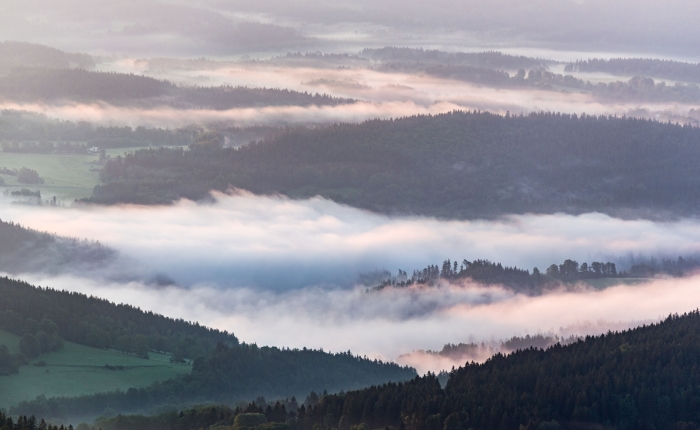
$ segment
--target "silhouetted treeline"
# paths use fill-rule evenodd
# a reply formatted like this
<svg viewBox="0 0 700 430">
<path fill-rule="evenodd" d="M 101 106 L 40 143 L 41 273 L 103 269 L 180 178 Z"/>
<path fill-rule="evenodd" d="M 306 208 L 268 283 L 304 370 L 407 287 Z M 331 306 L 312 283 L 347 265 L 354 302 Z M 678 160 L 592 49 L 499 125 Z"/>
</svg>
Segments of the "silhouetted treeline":
<svg viewBox="0 0 700 430">
<path fill-rule="evenodd" d="M 71 122 L 50 119 L 43 115 L 29 112 L 13 110 L 1 110 L 0 115 L 0 141 L 4 152 L 16 152 L 49 153 L 53 152 L 68 153 L 76 153 L 85 152 L 88 147 L 97 146 L 101 149 L 134 146 L 159 146 L 163 145 L 178 146 L 190 145 L 198 130 L 182 129 L 168 130 L 170 129 L 138 127 L 134 128 L 126 126 L 122 127 L 112 126 L 108 127 L 98 126 L 85 122 Z"/>
<path fill-rule="evenodd" d="M 12 41 L 0 42 L 0 74 L 8 73 L 16 68 L 29 67 L 64 68 L 78 67 L 87 69 L 95 66 L 93 59 L 88 54 L 81 54 L 69 53 L 50 47 L 32 43 Z"/>
<path fill-rule="evenodd" d="M 181 87 L 168 82 L 140 75 L 109 72 L 96 72 L 79 69 L 57 69 L 29 68 L 14 71 L 10 74 L 0 78 L 0 99 L 26 102 L 67 100 L 83 102 L 103 101 L 114 105 L 167 106 L 182 108 L 228 109 L 242 107 L 296 105 L 300 106 L 319 105 L 335 105 L 354 102 L 354 100 L 337 98 L 326 95 L 304 93 L 282 89 L 222 86 L 218 87 Z"/>
<path fill-rule="evenodd" d="M 684 258 L 679 256 L 677 260 L 652 258 L 632 265 L 629 271 L 618 271 L 615 262 L 595 262 L 579 264 L 576 260 L 566 259 L 562 264 L 550 264 L 543 273 L 536 267 L 530 272 L 529 270 L 505 266 L 499 263 L 479 259 L 472 261 L 464 259 L 460 261 L 447 259 L 440 265 L 430 265 L 421 270 L 414 270 L 411 275 L 400 269 L 395 277 L 387 271 L 379 284 L 367 289 L 367 291 L 378 291 L 390 286 L 400 288 L 408 287 L 412 285 L 433 285 L 439 280 L 454 281 L 462 279 L 469 279 L 479 283 L 504 286 L 518 292 L 533 293 L 541 293 L 545 288 L 561 286 L 561 282 L 572 282 L 591 279 L 614 278 L 650 278 L 660 275 L 679 277 L 695 272 L 700 268 L 700 261 L 692 258 Z"/>
<path fill-rule="evenodd" d="M 546 69 L 548 64 L 557 62 L 541 59 L 522 56 L 509 55 L 494 51 L 471 53 L 458 52 L 454 53 L 444 51 L 419 48 L 390 47 L 375 49 L 363 49 L 359 55 L 387 64 L 412 64 L 414 68 L 418 65 L 465 65 L 488 69 L 500 70 L 505 69 L 517 70 L 522 68 L 529 69 Z"/>
<path fill-rule="evenodd" d="M 697 103 L 700 99 L 700 87 L 695 84 L 676 83 L 669 86 L 665 81 L 655 82 L 652 78 L 641 76 L 635 76 L 625 82 L 620 81 L 608 83 L 599 82 L 595 84 L 573 76 L 554 73 L 546 70 L 532 69 L 528 72 L 521 68 L 513 77 L 504 71 L 463 65 L 438 65 L 429 67 L 424 70 L 428 74 L 438 77 L 461 80 L 498 87 L 529 87 L 547 90 L 568 91 L 591 93 L 606 100 Z M 395 64 L 393 68 L 398 70 L 402 66 Z"/>
<path fill-rule="evenodd" d="M 464 259 L 460 262 L 447 259 L 440 265 L 430 265 L 421 270 L 414 270 L 410 278 L 407 272 L 400 270 L 397 276 L 389 277 L 378 285 L 367 290 L 370 291 L 379 291 L 389 286 L 401 288 L 413 285 L 434 285 L 440 278 L 449 281 L 456 281 L 462 279 L 469 279 L 478 283 L 504 286 L 518 292 L 532 293 L 541 293 L 543 289 L 560 285 L 560 281 L 568 282 L 591 279 L 625 277 L 629 275 L 625 272 L 618 273 L 615 264 L 610 262 L 605 263 L 599 262 L 583 263 L 579 266 L 578 262 L 568 259 L 561 264 L 551 264 L 543 274 L 536 266 L 532 271 L 515 267 L 510 267 L 487 260 L 477 260 L 471 261 Z"/>
<path fill-rule="evenodd" d="M 358 124 L 340 124 L 312 129 L 292 129 L 276 137 L 240 148 L 206 151 L 152 150 L 110 160 L 101 172 L 102 184 L 96 187 L 91 201 L 108 204 L 126 202 L 150 204 L 171 202 L 179 198 L 203 199 L 210 190 L 225 190 L 232 186 L 263 194 L 280 193 L 295 197 L 324 196 L 339 202 L 384 213 L 410 213 L 465 218 L 489 217 L 508 213 L 599 212 L 616 213 L 629 210 L 648 211 L 658 210 L 678 214 L 696 213 L 700 199 L 700 177 L 696 174 L 700 159 L 700 129 L 637 119 L 542 113 L 519 116 L 472 112 L 455 112 L 434 116 L 418 116 L 392 120 L 373 120 Z"/>
<path fill-rule="evenodd" d="M 47 319 L 55 323 L 62 337 L 69 341 L 97 348 L 106 348 L 115 347 L 129 353 L 147 356 L 148 349 L 173 353 L 179 359 L 186 357 L 193 358 L 212 350 L 217 342 L 224 342 L 234 345 L 239 342 L 233 334 L 205 327 L 179 319 L 168 318 L 127 305 L 122 304 L 118 305 L 105 300 L 76 293 L 32 286 L 26 283 L 5 278 L 0 278 L 0 310 L 3 314 L 0 327 L 17 333 L 18 321 L 34 320 L 39 321 Z M 144 355 L 142 349 L 137 349 L 143 337 L 146 342 L 147 349 Z"/>
<path fill-rule="evenodd" d="M 48 424 L 43 419 L 39 420 L 34 416 L 19 416 L 15 422 L 10 416 L 0 412 L 0 429 L 5 430 L 73 430 L 73 426 L 56 425 Z"/>
<path fill-rule="evenodd" d="M 596 58 L 587 60 L 581 60 L 567 64 L 565 68 L 565 72 L 601 72 L 615 75 L 632 76 L 638 75 L 687 82 L 700 83 L 700 64 L 669 60 L 642 58 L 629 58 L 599 59 Z"/>
</svg>

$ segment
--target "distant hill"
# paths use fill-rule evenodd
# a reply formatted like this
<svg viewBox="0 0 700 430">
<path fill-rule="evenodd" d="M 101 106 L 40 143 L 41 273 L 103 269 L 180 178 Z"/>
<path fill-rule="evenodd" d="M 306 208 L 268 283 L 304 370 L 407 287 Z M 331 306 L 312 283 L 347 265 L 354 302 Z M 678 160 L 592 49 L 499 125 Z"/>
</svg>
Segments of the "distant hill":
<svg viewBox="0 0 700 430">
<path fill-rule="evenodd" d="M 202 199 L 212 190 L 226 190 L 232 186 L 263 194 L 279 193 L 300 198 L 320 195 L 342 203 L 387 214 L 416 214 L 469 219 L 521 213 L 578 213 L 594 211 L 617 215 L 632 214 L 647 216 L 695 214 L 700 207 L 700 129 L 639 119 L 538 113 L 522 116 L 503 116 L 480 112 L 455 112 L 436 116 L 417 116 L 392 120 L 373 120 L 358 124 L 339 124 L 311 129 L 293 129 L 257 143 L 234 149 L 182 151 L 178 150 L 139 151 L 132 157 L 111 159 L 100 174 L 103 184 L 97 185 L 90 201 L 103 204 L 126 202 L 148 204 L 169 203 L 179 198 Z"/>
<path fill-rule="evenodd" d="M 370 429 L 435 430 L 489 429 L 554 430 L 612 429 L 629 430 L 658 429 L 697 429 L 700 423 L 700 376 L 697 371 L 700 366 L 700 313 L 696 311 L 689 314 L 668 316 L 663 322 L 631 330 L 582 339 L 564 346 L 558 343 L 543 349 L 528 347 L 507 355 L 497 354 L 482 364 L 468 363 L 450 373 L 446 386 L 442 388 L 436 375 L 430 374 L 400 383 L 391 383 L 350 392 L 324 396 L 311 402 L 309 396 L 302 406 L 286 399 L 263 408 L 254 403 L 234 410 L 221 404 L 185 410 L 178 408 L 156 416 L 119 416 L 97 420 L 100 427 L 113 430 L 156 429 L 160 430 L 239 429 L 246 423 L 251 430 L 311 430 L 315 429 L 362 430 Z M 22 413 L 33 410 L 25 405 L 13 410 Z"/>
<path fill-rule="evenodd" d="M 416 375 L 415 369 L 391 363 L 354 356 L 350 352 L 330 353 L 320 350 L 279 348 L 240 343 L 233 333 L 208 328 L 198 324 L 143 311 L 134 307 L 80 294 L 37 287 L 7 278 L 0 278 L 0 328 L 22 336 L 31 325 L 29 321 L 50 320 L 56 324 L 58 331 L 65 340 L 96 348 L 114 348 L 128 354 L 146 356 L 153 351 L 171 353 L 175 362 L 180 362 L 187 358 L 194 359 L 192 373 L 142 388 L 96 394 L 88 396 L 47 399 L 43 397 L 31 402 L 24 402 L 15 408 L 13 414 L 39 415 L 55 417 L 99 415 L 108 407 L 121 411 L 138 411 L 159 405 L 218 401 L 235 402 L 260 396 L 277 397 L 307 395 L 311 390 L 336 392 L 396 381 L 409 380 Z"/>
<path fill-rule="evenodd" d="M 591 73 L 600 72 L 624 76 L 645 76 L 655 78 L 674 80 L 684 82 L 700 83 L 700 64 L 667 60 L 644 58 L 631 58 L 597 59 L 593 59 L 576 61 L 566 65 L 565 71 L 570 72 L 587 72 Z"/>
<path fill-rule="evenodd" d="M 334 105 L 354 102 L 355 100 L 336 98 L 325 95 L 304 93 L 282 89 L 221 86 L 217 87 L 181 87 L 168 82 L 140 75 L 108 72 L 97 72 L 79 69 L 22 68 L 14 70 L 9 74 L 0 78 L 0 99 L 22 102 L 63 102 L 67 101 L 88 102 L 100 101 L 116 105 L 161 106 L 169 106 L 177 108 L 204 108 L 221 110 L 242 107 L 296 105 L 302 106 L 317 105 Z"/>
<path fill-rule="evenodd" d="M 510 70 L 527 69 L 547 69 L 549 65 L 559 63 L 551 60 L 506 54 L 495 51 L 467 53 L 463 52 L 450 52 L 418 48 L 395 47 L 373 48 L 368 48 L 361 51 L 359 55 L 385 64 L 400 63 L 417 66 L 439 65 L 466 65 L 488 69 Z"/>
<path fill-rule="evenodd" d="M 114 260 L 117 256 L 117 251 L 95 242 L 90 242 L 61 237 L 55 235 L 26 228 L 14 223 L 0 220 L 0 271 L 14 274 L 21 273 L 35 273 L 40 272 L 53 274 L 71 272 L 77 273 L 81 271 L 102 268 Z"/>
<path fill-rule="evenodd" d="M 23 42 L 10 41 L 0 42 L 0 75 L 6 74 L 17 68 L 36 67 L 64 69 L 73 68 L 78 68 L 89 69 L 95 66 L 94 60 L 88 54 L 68 53 L 57 49 L 42 45 Z"/>
</svg>

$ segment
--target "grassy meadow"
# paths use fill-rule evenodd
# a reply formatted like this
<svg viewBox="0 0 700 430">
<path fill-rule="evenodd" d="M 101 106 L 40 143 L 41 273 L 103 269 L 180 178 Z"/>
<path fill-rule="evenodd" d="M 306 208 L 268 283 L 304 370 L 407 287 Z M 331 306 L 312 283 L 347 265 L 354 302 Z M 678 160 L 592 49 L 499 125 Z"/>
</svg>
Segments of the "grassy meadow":
<svg viewBox="0 0 700 430">
<path fill-rule="evenodd" d="M 56 352 L 41 355 L 28 365 L 20 367 L 19 373 L 8 376 L 0 376 L 0 408 L 7 408 L 24 400 L 31 400 L 44 393 L 45 397 L 64 396 L 75 396 L 110 391 L 117 389 L 125 390 L 132 387 L 139 388 L 147 386 L 156 381 L 161 381 L 190 372 L 190 365 L 169 363 L 170 355 L 149 352 L 150 358 L 146 359 L 125 355 L 113 350 L 102 350 L 66 342 L 64 348 Z M 16 352 L 20 337 L 0 330 L 0 344 L 6 344 L 12 352 Z M 123 366 L 125 370 L 108 370 L 104 365 Z M 45 366 L 34 366 L 39 361 L 47 362 Z"/>
<path fill-rule="evenodd" d="M 4 180 L 6 188 L 12 190 L 27 188 L 33 191 L 40 190 L 44 201 L 55 196 L 66 204 L 77 198 L 89 197 L 94 187 L 98 182 L 98 170 L 100 166 L 92 163 L 98 159 L 97 155 L 78 154 L 32 154 L 0 152 L 0 168 L 18 169 L 24 167 L 36 170 L 45 183 L 38 185 L 19 184 L 14 176 L 0 175 Z"/>
<path fill-rule="evenodd" d="M 97 154 L 52 154 L 10 153 L 0 151 L 0 168 L 17 169 L 24 167 L 36 170 L 45 183 L 38 185 L 19 184 L 14 176 L 0 174 L 5 183 L 1 188 L 12 190 L 27 188 L 33 191 L 40 190 L 43 200 L 48 200 L 55 196 L 64 204 L 71 204 L 73 200 L 91 196 L 94 186 L 99 183 L 99 171 L 102 167 L 95 162 L 99 159 Z M 111 157 L 122 156 L 130 152 L 149 147 L 137 147 L 133 148 L 106 149 L 106 154 Z"/>
</svg>

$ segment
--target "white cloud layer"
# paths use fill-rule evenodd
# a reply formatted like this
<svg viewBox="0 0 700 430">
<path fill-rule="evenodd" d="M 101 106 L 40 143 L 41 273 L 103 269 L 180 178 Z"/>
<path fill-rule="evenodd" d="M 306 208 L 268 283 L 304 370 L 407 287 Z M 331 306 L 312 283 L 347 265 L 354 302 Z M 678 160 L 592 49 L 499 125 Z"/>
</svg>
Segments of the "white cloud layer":
<svg viewBox="0 0 700 430">
<path fill-rule="evenodd" d="M 381 268 L 412 270 L 450 258 L 486 258 L 521 267 L 543 266 L 569 258 L 587 262 L 606 254 L 686 255 L 700 252 L 700 221 L 692 218 L 670 222 L 616 219 L 602 214 L 509 216 L 495 221 L 447 221 L 418 217 L 387 217 L 344 206 L 319 198 L 298 201 L 280 197 L 255 196 L 244 193 L 235 195 L 216 194 L 217 202 L 203 205 L 184 200 L 172 206 L 144 207 L 140 206 L 41 208 L 2 204 L 2 218 L 62 235 L 95 239 L 174 278 L 183 286 L 151 287 L 138 282 L 120 283 L 69 275 L 19 275 L 32 283 L 89 294 L 232 331 L 244 341 L 267 345 L 322 348 L 392 359 L 416 349 L 440 350 L 445 343 L 492 341 L 529 333 L 596 334 L 611 328 L 619 329 L 698 307 L 700 300 L 700 278 L 658 280 L 635 286 L 619 286 L 600 291 L 582 287 L 573 291 L 558 291 L 532 298 L 498 288 L 470 284 L 386 291 L 370 294 L 354 282 L 360 272 Z M 452 366 L 453 362 L 413 359 L 404 360 L 424 371 Z"/>
</svg>

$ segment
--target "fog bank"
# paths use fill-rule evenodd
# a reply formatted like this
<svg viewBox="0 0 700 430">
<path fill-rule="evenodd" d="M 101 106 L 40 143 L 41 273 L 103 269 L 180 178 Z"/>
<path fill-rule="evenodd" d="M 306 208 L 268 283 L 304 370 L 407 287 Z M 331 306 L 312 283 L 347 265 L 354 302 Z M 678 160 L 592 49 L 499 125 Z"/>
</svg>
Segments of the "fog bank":
<svg viewBox="0 0 700 430">
<path fill-rule="evenodd" d="M 468 283 L 458 287 L 444 285 L 434 289 L 385 290 L 380 293 L 365 293 L 363 288 L 343 289 L 325 289 L 314 287 L 280 293 L 255 291 L 247 288 L 221 290 L 209 286 L 149 288 L 137 283 L 109 284 L 68 276 L 49 278 L 37 276 L 23 276 L 31 283 L 95 295 L 114 301 L 127 303 L 170 316 L 196 321 L 209 326 L 232 331 L 243 341 L 265 345 L 322 348 L 333 351 L 345 351 L 385 359 L 395 359 L 400 355 L 416 349 L 440 350 L 445 343 L 472 342 L 492 342 L 518 335 L 552 332 L 564 335 L 593 335 L 627 328 L 658 320 L 672 313 L 694 310 L 700 302 L 700 278 L 654 280 L 638 286 L 619 286 L 600 291 L 584 288 L 574 291 L 560 291 L 537 297 L 516 295 L 497 288 L 488 288 Z M 420 371 L 447 369 L 460 363 L 456 360 L 436 360 L 415 355 L 401 358 L 400 362 L 417 366 Z"/>
<path fill-rule="evenodd" d="M 200 204 L 183 200 L 171 206 L 135 206 L 52 208 L 3 204 L 3 219 L 18 222 L 24 226 L 72 237 L 83 237 L 95 240 L 141 262 L 155 273 L 163 273 L 185 286 L 207 283 L 223 288 L 236 287 L 262 288 L 280 291 L 324 284 L 348 287 L 355 283 L 360 273 L 380 269 L 412 271 L 448 259 L 488 259 L 531 270 L 536 266 L 542 269 L 569 258 L 582 262 L 630 255 L 665 256 L 673 258 L 700 253 L 700 220 L 694 219 L 660 222 L 645 220 L 623 220 L 596 213 L 575 216 L 563 214 L 507 216 L 497 220 L 447 221 L 424 217 L 389 217 L 338 204 L 321 198 L 294 200 L 279 196 L 259 196 L 241 192 L 231 195 L 216 193 L 216 203 Z"/>
</svg>

